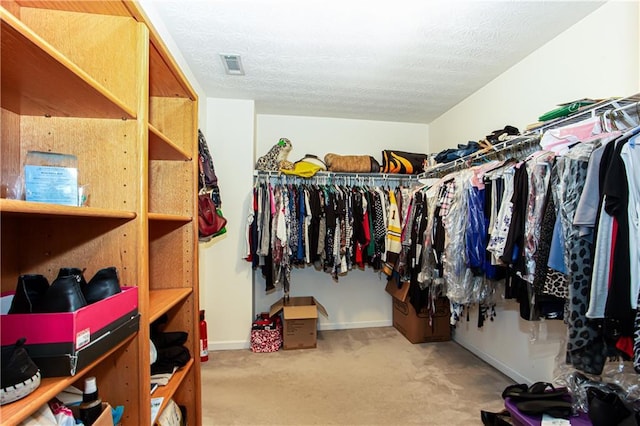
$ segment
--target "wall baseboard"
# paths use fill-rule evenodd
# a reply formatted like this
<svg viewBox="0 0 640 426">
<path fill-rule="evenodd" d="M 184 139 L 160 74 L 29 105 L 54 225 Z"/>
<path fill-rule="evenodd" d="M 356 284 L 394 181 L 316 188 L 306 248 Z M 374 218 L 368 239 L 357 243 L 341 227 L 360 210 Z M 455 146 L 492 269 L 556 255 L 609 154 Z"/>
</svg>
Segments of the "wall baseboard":
<svg viewBox="0 0 640 426">
<path fill-rule="evenodd" d="M 383 320 L 381 321 L 366 321 L 360 322 L 338 323 L 321 324 L 319 328 L 320 331 L 327 330 L 341 330 L 361 328 L 388 327 L 392 325 L 391 320 Z M 208 343 L 208 350 L 211 351 L 233 350 L 250 349 L 250 340 L 242 341 L 227 341 L 213 342 L 209 340 Z"/>
<path fill-rule="evenodd" d="M 500 361 L 489 355 L 473 345 L 466 343 L 461 342 L 455 339 L 455 336 L 452 340 L 464 348 L 468 350 L 481 359 L 513 380 L 517 383 L 534 383 L 531 379 L 523 376 L 518 372 Z"/>
<path fill-rule="evenodd" d="M 319 330 L 340 330 L 362 328 L 366 328 L 383 327 L 392 326 L 392 320 L 377 320 L 375 321 L 347 322 L 341 323 L 323 323 L 319 324 Z"/>
<path fill-rule="evenodd" d="M 214 351 L 231 350 L 250 349 L 250 340 L 245 341 L 230 341 L 216 342 L 208 341 L 208 348 L 209 352 Z"/>
</svg>

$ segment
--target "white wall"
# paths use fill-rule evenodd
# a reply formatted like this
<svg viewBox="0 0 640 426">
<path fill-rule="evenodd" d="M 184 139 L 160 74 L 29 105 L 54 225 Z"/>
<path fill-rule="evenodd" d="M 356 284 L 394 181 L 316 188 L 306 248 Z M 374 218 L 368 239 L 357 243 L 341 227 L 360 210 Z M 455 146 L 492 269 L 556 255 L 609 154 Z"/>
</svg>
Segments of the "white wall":
<svg viewBox="0 0 640 426">
<path fill-rule="evenodd" d="M 419 124 L 324 118 L 269 115 L 257 115 L 256 158 L 264 153 L 283 136 L 289 138 L 294 146 L 288 160 L 295 161 L 307 154 L 314 154 L 321 158 L 329 152 L 345 155 L 371 155 L 381 163 L 381 150 L 390 148 L 412 152 L 428 152 L 428 125 Z M 303 269 L 293 269 L 291 277 L 291 296 L 314 296 L 324 305 L 329 314 L 329 318 L 320 317 L 319 329 L 353 328 L 391 325 L 391 298 L 384 290 L 386 279 L 382 278 L 372 269 L 350 271 L 336 283 L 329 274 L 307 267 Z M 282 290 L 265 295 L 265 281 L 259 270 L 256 274 L 254 290 L 256 312 L 268 311 L 271 304 L 283 295 Z"/>
<path fill-rule="evenodd" d="M 638 2 L 610 1 L 507 71 L 437 119 L 430 123 L 430 140 L 433 153 L 460 143 L 480 139 L 494 130 L 503 128 L 507 124 L 513 125 L 523 131 L 528 124 L 535 123 L 540 115 L 555 108 L 557 104 L 586 97 L 599 98 L 632 95 L 638 88 L 639 41 L 638 36 Z"/>
<path fill-rule="evenodd" d="M 512 124 L 523 130 L 527 123 L 535 122 L 538 116 L 562 102 L 587 97 L 594 98 L 631 95 L 640 91 L 639 71 L 639 2 L 606 2 L 606 4 L 440 117 L 429 125 L 431 146 L 434 152 L 453 146 L 457 143 L 480 138 L 494 130 Z M 478 329 L 474 323 L 478 312 L 474 309 L 471 314 L 471 322 L 461 322 L 455 332 L 455 340 L 518 382 L 551 381 L 554 375 L 555 357 L 563 351 L 566 328 L 560 321 L 548 321 L 541 327 L 546 330 L 540 338 L 532 339 L 531 327 L 536 331 L 539 325 L 520 320 L 516 303 L 510 302 L 498 308 L 496 321 L 486 323 L 483 329 Z"/>
<path fill-rule="evenodd" d="M 323 159 L 326 154 L 331 152 L 343 155 L 370 155 L 380 162 L 382 161 L 381 154 L 382 149 L 393 149 L 414 152 L 429 153 L 428 136 L 428 125 L 420 124 L 344 119 L 258 114 L 257 119 L 257 130 L 256 139 L 257 157 L 263 154 L 282 137 L 286 137 L 291 140 L 293 148 L 289 156 L 289 161 L 295 161 L 301 158 L 306 154 L 313 154 Z"/>
<path fill-rule="evenodd" d="M 254 102 L 249 100 L 230 100 L 207 98 L 207 140 L 212 156 L 220 187 L 223 212 L 228 221 L 226 233 L 208 243 L 200 243 L 200 292 L 201 308 L 206 310 L 209 350 L 245 347 L 249 337 L 252 315 L 252 270 L 249 263 L 244 260 L 246 214 L 250 208 L 253 168 L 254 114 Z"/>
</svg>

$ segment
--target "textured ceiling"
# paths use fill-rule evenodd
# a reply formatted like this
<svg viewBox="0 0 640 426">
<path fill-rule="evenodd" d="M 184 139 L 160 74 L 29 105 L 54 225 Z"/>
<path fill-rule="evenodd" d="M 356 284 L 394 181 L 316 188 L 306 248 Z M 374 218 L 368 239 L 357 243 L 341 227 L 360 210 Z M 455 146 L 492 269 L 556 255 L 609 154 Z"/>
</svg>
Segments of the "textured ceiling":
<svg viewBox="0 0 640 426">
<path fill-rule="evenodd" d="M 255 100 L 256 113 L 332 117 L 423 123 L 429 123 L 604 3 L 593 1 L 495 1 L 427 0 L 366 1 L 350 0 L 158 0 L 153 5 L 208 97 Z M 245 71 L 245 76 L 225 75 L 219 54 L 240 54 Z"/>
</svg>

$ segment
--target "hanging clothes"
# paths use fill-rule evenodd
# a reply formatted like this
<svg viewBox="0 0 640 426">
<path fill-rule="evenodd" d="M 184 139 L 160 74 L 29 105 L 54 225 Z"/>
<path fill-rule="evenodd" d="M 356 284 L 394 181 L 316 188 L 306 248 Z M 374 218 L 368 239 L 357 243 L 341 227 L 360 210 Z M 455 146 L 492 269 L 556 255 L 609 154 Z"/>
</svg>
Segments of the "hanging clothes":
<svg viewBox="0 0 640 426">
<path fill-rule="evenodd" d="M 394 184 L 386 181 L 386 188 L 374 185 L 316 184 L 287 179 L 279 182 L 262 181 L 256 183 L 253 193 L 253 222 L 247 229 L 247 240 L 256 242 L 249 245 L 251 250 L 245 258 L 252 261 L 254 268 L 260 268 L 266 280 L 266 291 L 282 288 L 288 293 L 291 283 L 291 268 L 311 265 L 331 275 L 335 281 L 355 267 L 364 268 L 366 264 L 379 272 L 384 264 L 391 272 L 395 269 L 401 247 L 402 219 L 395 193 L 410 196 L 411 192 L 396 180 L 396 188 L 388 188 Z"/>
</svg>

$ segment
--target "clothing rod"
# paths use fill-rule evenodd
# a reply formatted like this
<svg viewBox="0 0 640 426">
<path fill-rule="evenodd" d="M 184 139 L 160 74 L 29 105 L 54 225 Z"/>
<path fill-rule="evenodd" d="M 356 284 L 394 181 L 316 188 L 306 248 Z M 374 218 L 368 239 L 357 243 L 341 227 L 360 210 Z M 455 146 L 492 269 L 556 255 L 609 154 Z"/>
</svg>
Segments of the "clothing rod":
<svg viewBox="0 0 640 426">
<path fill-rule="evenodd" d="M 534 133 L 515 137 L 493 145 L 491 148 L 477 151 L 460 158 L 454 160 L 450 162 L 440 164 L 420 174 L 418 178 L 431 177 L 437 174 L 442 174 L 445 172 L 454 170 L 470 162 L 490 155 L 495 154 L 529 145 L 535 144 L 539 141 L 539 137 Z"/>
<path fill-rule="evenodd" d="M 291 175 L 283 173 L 280 171 L 254 171 L 254 177 L 273 177 L 296 178 L 305 180 L 309 179 L 320 178 L 326 179 L 335 177 L 342 178 L 356 179 L 363 178 L 370 179 L 393 180 L 418 180 L 418 175 L 399 174 L 389 173 L 359 173 L 337 172 L 318 172 L 313 176 L 309 177 L 305 177 L 292 174 Z"/>
<path fill-rule="evenodd" d="M 612 112 L 616 112 L 632 108 L 635 108 L 640 109 L 640 101 L 638 102 L 637 102 L 620 107 L 613 109 Z"/>
<path fill-rule="evenodd" d="M 424 172 L 419 175 L 421 177 L 430 177 L 448 171 L 454 170 L 470 161 L 478 159 L 490 154 L 519 146 L 530 142 L 529 138 L 542 135 L 545 131 L 573 123 L 581 120 L 588 116 L 594 117 L 597 114 L 601 114 L 607 111 L 616 112 L 639 106 L 638 98 L 640 93 L 628 97 L 622 98 L 609 98 L 587 106 L 582 110 L 566 117 L 561 117 L 546 123 L 542 124 L 538 127 L 526 131 L 521 135 L 502 143 L 493 145 L 493 149 L 477 151 L 468 155 L 454 160 L 450 162 L 439 164 Z M 631 101 L 636 101 L 620 107 L 619 105 Z M 609 108 L 614 105 L 614 109 Z"/>
</svg>

